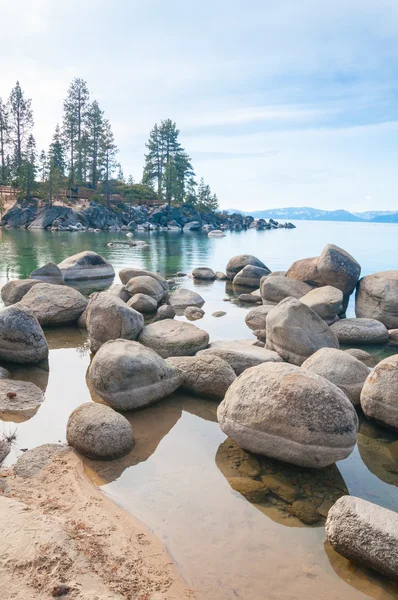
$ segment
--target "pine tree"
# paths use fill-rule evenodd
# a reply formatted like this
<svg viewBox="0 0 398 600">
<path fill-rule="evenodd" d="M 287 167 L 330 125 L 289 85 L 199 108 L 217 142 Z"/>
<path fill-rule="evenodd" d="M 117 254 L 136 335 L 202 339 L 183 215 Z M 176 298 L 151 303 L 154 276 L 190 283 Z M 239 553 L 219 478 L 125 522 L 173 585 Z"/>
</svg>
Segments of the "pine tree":
<svg viewBox="0 0 398 600">
<path fill-rule="evenodd" d="M 14 167 L 17 177 L 21 175 L 19 173 L 24 157 L 24 152 L 27 147 L 33 125 L 33 114 L 31 106 L 31 99 L 25 99 L 23 92 L 18 81 L 12 90 L 8 102 L 9 125 L 8 130 L 8 139 L 13 148 L 13 155 L 15 164 Z"/>
<path fill-rule="evenodd" d="M 21 163 L 18 170 L 17 182 L 22 198 L 30 199 L 36 186 L 35 182 L 37 171 L 37 163 L 36 144 L 34 136 L 30 134 L 27 140 L 26 149 L 21 158 Z"/>
<path fill-rule="evenodd" d="M 89 91 L 86 83 L 83 79 L 75 78 L 70 85 L 64 104 L 63 131 L 65 143 L 69 156 L 69 179 L 71 187 L 83 183 L 83 166 L 84 144 L 84 127 L 87 114 L 89 97 Z"/>
<path fill-rule="evenodd" d="M 116 156 L 118 149 L 115 143 L 113 134 L 110 123 L 107 119 L 104 122 L 104 131 L 101 140 L 99 160 L 100 160 L 100 165 L 103 172 L 103 179 L 105 187 L 107 206 L 110 210 L 110 190 L 109 181 L 113 172 L 117 167 Z"/>
<path fill-rule="evenodd" d="M 47 178 L 47 174 L 48 166 L 47 156 L 44 150 L 42 150 L 39 157 L 39 162 L 40 166 L 39 168 L 41 176 L 41 180 L 44 184 Z"/>
<path fill-rule="evenodd" d="M 9 178 L 9 174 L 7 166 L 7 143 L 9 132 L 9 118 L 7 106 L 0 97 L 0 185 L 7 185 Z"/>
<path fill-rule="evenodd" d="M 61 136 L 61 131 L 59 126 L 57 123 L 47 155 L 48 159 L 48 193 L 49 205 L 52 206 L 53 202 L 53 198 L 58 196 L 64 180 L 64 176 L 66 165 L 63 146 Z"/>
<path fill-rule="evenodd" d="M 94 100 L 89 106 L 87 111 L 85 128 L 86 138 L 86 146 L 90 181 L 93 189 L 97 189 L 99 177 L 99 158 L 101 139 L 104 134 L 104 113 L 100 108 L 98 102 Z"/>
</svg>

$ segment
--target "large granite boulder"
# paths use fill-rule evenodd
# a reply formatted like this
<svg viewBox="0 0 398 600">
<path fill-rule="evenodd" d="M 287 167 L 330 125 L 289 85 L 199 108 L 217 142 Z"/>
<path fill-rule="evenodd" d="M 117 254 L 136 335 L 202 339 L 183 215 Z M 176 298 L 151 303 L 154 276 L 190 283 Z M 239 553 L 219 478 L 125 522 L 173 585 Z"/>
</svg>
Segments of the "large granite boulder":
<svg viewBox="0 0 398 600">
<path fill-rule="evenodd" d="M 42 390 L 37 386 L 31 382 L 25 381 L 20 381 L 9 379 L 0 379 L 0 418 L 4 420 L 15 420 L 19 421 L 31 418 L 37 411 L 44 398 Z"/>
<path fill-rule="evenodd" d="M 154 278 L 162 287 L 164 291 L 164 296 L 166 296 L 168 292 L 169 288 L 167 281 L 165 278 L 157 273 L 147 270 L 135 268 L 125 268 L 119 271 L 119 275 L 121 282 L 125 285 L 132 279 L 136 277 L 143 276 L 148 276 Z"/>
<path fill-rule="evenodd" d="M 343 292 L 340 290 L 332 286 L 323 286 L 312 290 L 304 296 L 300 298 L 300 301 L 309 307 L 325 321 L 329 324 L 333 323 L 336 319 L 337 315 L 341 312 L 343 301 Z"/>
<path fill-rule="evenodd" d="M 273 309 L 275 305 L 271 304 L 265 304 L 252 309 L 246 314 L 245 321 L 246 325 L 253 331 L 258 330 L 266 330 L 266 319 L 269 312 Z"/>
<path fill-rule="evenodd" d="M 232 340 L 220 340 L 210 344 L 208 349 L 203 350 L 198 353 L 199 356 L 217 356 L 227 362 L 232 368 L 237 375 L 239 375 L 249 368 L 267 362 L 282 362 L 282 358 L 275 352 L 254 345 L 254 341 L 247 344 L 245 340 L 230 341 Z"/>
<path fill-rule="evenodd" d="M 48 346 L 42 329 L 37 319 L 32 312 L 18 305 L 0 309 L 0 360 L 25 364 L 32 363 L 38 363 L 48 358 Z"/>
<path fill-rule="evenodd" d="M 365 365 L 354 357 L 341 350 L 333 348 L 322 348 L 312 355 L 302 364 L 302 368 L 321 376 L 330 381 L 342 390 L 347 396 L 354 406 L 360 405 L 360 398 L 362 389 L 370 371 Z"/>
<path fill-rule="evenodd" d="M 203 298 L 195 291 L 184 288 L 179 288 L 170 295 L 169 304 L 177 311 L 183 311 L 189 306 L 202 307 L 205 302 Z"/>
<path fill-rule="evenodd" d="M 235 256 L 230 259 L 226 267 L 226 275 L 229 280 L 233 280 L 236 274 L 240 272 L 243 268 L 249 265 L 266 269 L 269 273 L 270 271 L 263 262 L 254 256 L 244 254 L 242 255 Z"/>
<path fill-rule="evenodd" d="M 158 305 L 156 299 L 148 295 L 141 293 L 136 293 L 131 297 L 127 303 L 127 307 L 128 306 L 141 313 L 144 314 L 156 312 Z"/>
<path fill-rule="evenodd" d="M 374 570 L 391 579 L 398 580 L 398 513 L 353 496 L 343 496 L 335 503 L 329 511 L 325 527 L 328 540 L 334 550 L 346 558 Z"/>
<path fill-rule="evenodd" d="M 119 298 L 123 301 L 127 303 L 131 297 L 129 293 L 126 290 L 124 285 L 119 283 L 116 283 L 111 286 L 107 291 L 109 293 Z"/>
<path fill-rule="evenodd" d="M 158 321 L 168 319 L 173 319 L 176 315 L 176 313 L 174 309 L 169 305 L 168 304 L 164 304 L 164 305 L 159 306 L 156 316 L 155 320 Z"/>
<path fill-rule="evenodd" d="M 142 275 L 131 278 L 125 285 L 125 290 L 132 296 L 139 294 L 143 294 L 152 297 L 158 304 L 164 297 L 165 291 L 160 283 L 154 277 L 146 275 Z"/>
<path fill-rule="evenodd" d="M 184 378 L 181 389 L 195 395 L 216 400 L 223 399 L 227 390 L 236 378 L 236 374 L 230 365 L 222 359 L 214 355 L 198 355 L 196 356 L 172 357 L 167 359 L 166 362 L 176 368 L 183 372 Z"/>
<path fill-rule="evenodd" d="M 216 279 L 216 274 L 211 268 L 207 267 L 197 267 L 199 268 L 195 268 L 192 272 L 192 275 L 194 279 L 204 280 L 208 280 L 212 281 Z"/>
<path fill-rule="evenodd" d="M 343 319 L 331 325 L 331 329 L 337 337 L 341 344 L 382 344 L 387 342 L 389 338 L 388 330 L 380 321 L 370 318 L 346 318 L 348 319 Z"/>
<path fill-rule="evenodd" d="M 332 244 L 327 244 L 323 250 L 317 262 L 317 268 L 320 276 L 326 284 L 337 288 L 341 290 L 345 296 L 349 296 L 354 290 L 361 273 L 361 267 L 357 261 L 346 251 Z"/>
<path fill-rule="evenodd" d="M 310 356 L 323 347 L 339 348 L 339 343 L 337 337 L 324 321 L 313 311 L 309 307 L 292 297 L 287 297 L 268 313 L 266 323 L 266 348 L 275 351 L 287 362 L 300 365 Z"/>
<path fill-rule="evenodd" d="M 347 457 L 355 446 L 358 421 L 355 410 L 345 394 L 333 384 L 322 377 L 298 367 L 282 363 L 266 363 L 245 371 L 229 388 L 224 399 L 219 406 L 217 415 L 221 429 L 243 449 L 304 467 L 321 468 Z"/>
<path fill-rule="evenodd" d="M 300 298 L 310 292 L 312 288 L 306 283 L 293 279 L 282 276 L 275 276 L 271 277 L 268 277 L 262 280 L 260 289 L 262 298 L 264 304 L 277 304 L 287 297 Z"/>
<path fill-rule="evenodd" d="M 93 251 L 84 251 L 67 258 L 57 265 L 58 266 L 63 275 L 65 281 L 99 279 L 113 278 L 115 274 L 112 265 L 104 258 L 95 252 Z"/>
<path fill-rule="evenodd" d="M 86 326 L 88 330 L 90 341 L 90 347 L 92 352 L 97 352 L 101 345 L 110 340 L 121 338 L 128 340 L 136 340 L 144 325 L 144 319 L 141 313 L 128 306 L 121 299 L 106 292 L 101 292 L 94 295 L 90 301 L 87 309 L 86 320 Z"/>
<path fill-rule="evenodd" d="M 154 351 L 136 342 L 118 339 L 104 343 L 95 356 L 90 366 L 89 373 L 89 379 L 94 390 L 100 397 L 117 410 L 128 410 L 137 409 L 153 403 L 167 396 L 176 390 L 183 382 L 183 373 L 173 366 L 168 364 Z"/>
<path fill-rule="evenodd" d="M 390 271 L 380 272 L 363 277 L 358 283 L 356 294 L 356 302 L 355 309 L 357 317 L 376 319 L 382 323 L 389 329 L 398 328 L 398 270 L 392 270 Z"/>
<path fill-rule="evenodd" d="M 366 416 L 391 429 L 398 431 L 398 354 L 386 358 L 377 364 L 366 380 L 361 393 L 361 406 Z"/>
<path fill-rule="evenodd" d="M 122 457 L 130 452 L 134 446 L 133 432 L 129 421 L 110 407 L 92 402 L 87 402 L 76 408 L 69 417 L 67 425 L 66 437 L 69 445 L 89 458 L 110 460 Z"/>
<path fill-rule="evenodd" d="M 270 270 L 265 267 L 265 268 L 253 265 L 246 265 L 243 269 L 236 274 L 233 280 L 233 285 L 240 287 L 259 288 L 261 278 L 270 274 Z"/>
<path fill-rule="evenodd" d="M 41 281 L 30 279 L 24 280 L 11 280 L 1 288 L 1 297 L 3 301 L 5 306 L 9 306 L 15 304 L 20 301 L 31 288 L 36 285 L 42 283 Z"/>
<path fill-rule="evenodd" d="M 313 257 L 311 258 L 306 258 L 295 261 L 291 266 L 286 273 L 286 277 L 295 279 L 306 283 L 312 286 L 324 286 L 325 283 L 319 273 L 318 268 L 318 263 L 319 257 Z"/>
<path fill-rule="evenodd" d="M 369 353 L 361 349 L 357 348 L 351 348 L 344 350 L 344 352 L 353 356 L 360 361 L 369 368 L 373 368 L 377 365 L 378 361 L 376 357 Z"/>
<path fill-rule="evenodd" d="M 64 285 L 64 279 L 61 271 L 57 265 L 51 262 L 49 262 L 41 267 L 33 271 L 30 275 L 30 279 L 38 280 L 47 283 L 59 285 Z"/>
<path fill-rule="evenodd" d="M 139 337 L 139 342 L 148 347 L 156 351 L 161 357 L 166 358 L 174 356 L 190 356 L 207 347 L 209 340 L 209 334 L 190 323 L 168 319 L 164 319 L 150 324 L 144 327 Z"/>
<path fill-rule="evenodd" d="M 48 326 L 61 325 L 69 323 L 76 322 L 85 309 L 88 303 L 87 299 L 78 291 L 70 287 L 57 285 L 46 283 L 32 287 L 26 295 L 21 300 L 20 305 L 32 311 L 42 326 Z"/>
</svg>

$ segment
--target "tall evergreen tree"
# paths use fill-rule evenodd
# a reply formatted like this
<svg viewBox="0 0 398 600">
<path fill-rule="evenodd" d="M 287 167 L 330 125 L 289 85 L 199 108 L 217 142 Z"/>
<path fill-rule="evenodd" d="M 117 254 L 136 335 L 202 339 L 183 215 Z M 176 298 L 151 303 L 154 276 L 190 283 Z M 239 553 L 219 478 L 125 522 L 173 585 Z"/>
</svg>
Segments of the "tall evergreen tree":
<svg viewBox="0 0 398 600">
<path fill-rule="evenodd" d="M 30 199 L 36 186 L 35 182 L 37 171 L 37 161 L 36 144 L 34 136 L 30 134 L 26 143 L 26 148 L 21 157 L 21 163 L 18 169 L 17 182 L 22 198 Z"/>
<path fill-rule="evenodd" d="M 87 114 L 89 97 L 89 91 L 86 82 L 80 78 L 75 78 L 70 85 L 64 104 L 63 131 L 65 143 L 69 156 L 69 174 L 70 186 L 78 185 L 83 183 L 83 166 L 84 144 L 84 127 Z"/>
<path fill-rule="evenodd" d="M 86 127 L 85 131 L 86 137 L 86 145 L 90 182 L 94 190 L 97 189 L 98 182 L 100 174 L 99 167 L 99 158 L 101 142 L 104 135 L 104 113 L 100 108 L 98 102 L 94 100 L 89 106 L 86 118 Z"/>
<path fill-rule="evenodd" d="M 7 144 L 9 132 L 9 119 L 8 110 L 6 105 L 0 97 L 0 185 L 5 185 L 8 183 L 9 175 L 7 164 L 7 156 L 8 144 Z"/>
<path fill-rule="evenodd" d="M 9 124 L 8 131 L 8 138 L 13 147 L 14 167 L 19 176 L 18 172 L 22 166 L 23 156 L 25 150 L 33 127 L 33 114 L 31 106 L 31 99 L 26 99 L 18 81 L 15 86 L 11 91 L 8 103 Z"/>
<path fill-rule="evenodd" d="M 61 131 L 58 123 L 57 125 L 47 154 L 48 160 L 48 193 L 49 205 L 52 206 L 54 197 L 57 197 L 63 184 L 66 165 L 62 140 Z"/>
<path fill-rule="evenodd" d="M 41 181 L 44 183 L 46 181 L 47 177 L 47 173 L 48 165 L 47 156 L 44 150 L 42 150 L 39 157 L 39 168 L 41 177 Z"/>
<path fill-rule="evenodd" d="M 108 208 L 110 208 L 110 189 L 109 182 L 113 173 L 117 167 L 116 156 L 118 152 L 118 149 L 115 143 L 114 137 L 109 120 L 105 119 L 104 122 L 104 128 L 101 140 L 100 153 L 99 157 L 101 168 L 103 172 L 103 179 L 105 186 L 106 199 Z"/>
</svg>

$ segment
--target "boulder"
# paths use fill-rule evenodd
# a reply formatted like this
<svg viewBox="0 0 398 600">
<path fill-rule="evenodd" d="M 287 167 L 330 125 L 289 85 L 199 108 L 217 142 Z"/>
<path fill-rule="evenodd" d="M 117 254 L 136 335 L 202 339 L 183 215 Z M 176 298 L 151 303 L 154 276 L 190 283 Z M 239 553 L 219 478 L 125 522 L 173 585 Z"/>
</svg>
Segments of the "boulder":
<svg viewBox="0 0 398 600">
<path fill-rule="evenodd" d="M 225 273 L 218 271 L 216 271 L 216 279 L 220 281 L 223 281 L 227 280 L 227 277 Z"/>
<path fill-rule="evenodd" d="M 295 261 L 291 266 L 286 273 L 286 277 L 295 279 L 306 283 L 312 286 L 323 286 L 326 284 L 322 279 L 318 270 L 318 263 L 319 257 L 313 257 L 311 258 L 306 258 Z"/>
<path fill-rule="evenodd" d="M 378 362 L 375 356 L 361 349 L 355 348 L 350 348 L 343 351 L 353 356 L 367 366 L 367 367 L 372 368 L 376 366 Z"/>
<path fill-rule="evenodd" d="M 216 274 L 211 268 L 205 267 L 198 267 L 200 268 L 196 268 L 192 271 L 192 275 L 194 279 L 205 280 L 210 280 L 212 281 L 216 279 Z"/>
<path fill-rule="evenodd" d="M 227 390 L 236 378 L 235 372 L 227 362 L 214 355 L 199 355 L 195 356 L 173 357 L 166 359 L 167 363 L 180 370 L 184 374 L 184 378 L 181 389 L 198 396 L 218 400 L 223 399 Z"/>
<path fill-rule="evenodd" d="M 171 306 L 176 310 L 185 310 L 189 306 L 195 306 L 201 308 L 205 302 L 203 298 L 195 291 L 184 288 L 180 288 L 171 293 L 169 301 Z"/>
<path fill-rule="evenodd" d="M 224 311 L 214 311 L 216 312 L 212 313 L 212 316 L 216 318 L 221 318 L 221 317 L 226 315 L 227 313 Z"/>
<path fill-rule="evenodd" d="M 30 279 L 33 279 L 57 285 L 64 285 L 64 279 L 61 271 L 55 263 L 49 262 L 41 267 L 33 271 L 30 275 Z"/>
<path fill-rule="evenodd" d="M 131 425 L 126 418 L 107 406 L 89 401 L 76 408 L 69 417 L 67 425 L 66 437 L 69 445 L 89 458 L 110 460 L 122 457 L 129 453 L 134 448 L 134 440 Z"/>
<path fill-rule="evenodd" d="M 235 286 L 242 287 L 257 288 L 259 287 L 261 278 L 270 274 L 270 269 L 252 265 L 246 265 L 243 269 L 236 274 L 233 280 L 233 285 Z"/>
<path fill-rule="evenodd" d="M 214 231 L 209 231 L 208 236 L 208 237 L 221 238 L 226 237 L 225 233 L 223 231 L 219 230 L 212 230 Z"/>
<path fill-rule="evenodd" d="M 358 406 L 360 402 L 361 391 L 369 374 L 369 369 L 361 362 L 354 357 L 341 350 L 333 348 L 322 348 L 312 355 L 302 364 L 302 368 L 323 377 L 334 384 L 345 393 L 354 406 Z"/>
<path fill-rule="evenodd" d="M 328 541 L 334 550 L 346 558 L 374 570 L 391 579 L 398 581 L 398 514 L 395 512 L 362 499 L 352 496 L 343 496 L 335 503 L 329 511 L 325 527 Z"/>
<path fill-rule="evenodd" d="M 343 297 L 343 292 L 340 290 L 332 286 L 323 286 L 312 290 L 304 296 L 300 298 L 300 301 L 305 304 L 320 316 L 325 321 L 329 324 L 333 323 L 336 319 L 337 315 L 342 311 Z"/>
<path fill-rule="evenodd" d="M 164 291 L 164 297 L 166 297 L 169 289 L 169 287 L 166 279 L 157 273 L 150 271 L 142 269 L 130 268 L 125 268 L 119 271 L 119 275 L 120 279 L 123 284 L 127 284 L 130 280 L 136 277 L 143 276 L 148 276 L 154 278 L 162 287 Z"/>
<path fill-rule="evenodd" d="M 92 352 L 97 352 L 101 345 L 110 340 L 121 338 L 128 340 L 136 340 L 144 325 L 144 319 L 141 313 L 126 305 L 121 299 L 106 292 L 101 292 L 94 295 L 90 301 L 87 311 L 86 322 L 90 340 L 90 347 Z"/>
<path fill-rule="evenodd" d="M 240 272 L 245 266 L 250 265 L 266 269 L 269 273 L 270 271 L 263 262 L 254 256 L 250 255 L 242 254 L 244 255 L 233 256 L 229 261 L 226 267 L 226 275 L 229 280 L 233 280 L 236 274 Z"/>
<path fill-rule="evenodd" d="M 156 312 L 157 308 L 157 301 L 150 296 L 142 293 L 138 293 L 133 295 L 127 303 L 127 307 L 128 306 L 143 314 L 149 313 Z"/>
<path fill-rule="evenodd" d="M 261 297 L 252 294 L 244 293 L 245 294 L 241 294 L 238 296 L 238 300 L 240 303 L 247 304 L 251 304 L 253 305 L 261 303 Z"/>
<path fill-rule="evenodd" d="M 303 467 L 319 468 L 324 467 L 349 456 L 355 446 L 358 421 L 355 410 L 345 394 L 333 384 L 322 377 L 296 366 L 280 363 L 266 363 L 248 370 L 239 377 L 229 388 L 224 399 L 219 406 L 217 414 L 220 426 L 224 433 L 233 439 L 241 448 Z"/>
<path fill-rule="evenodd" d="M 139 342 L 148 347 L 156 351 L 161 357 L 166 358 L 173 356 L 187 356 L 196 354 L 198 351 L 207 347 L 209 341 L 209 337 L 208 333 L 189 323 L 168 319 L 157 321 L 144 327 L 139 337 Z"/>
<path fill-rule="evenodd" d="M 223 340 L 210 343 L 209 348 L 198 353 L 199 356 L 217 356 L 225 361 L 230 365 L 237 375 L 239 375 L 249 368 L 267 362 L 282 362 L 282 358 L 276 353 L 254 345 L 255 341 L 248 344 L 243 340 L 234 341 L 226 340 Z"/>
<path fill-rule="evenodd" d="M 23 420 L 31 418 L 36 412 L 44 399 L 43 393 L 41 389 L 33 383 L 25 381 L 20 381 L 8 379 L 0 379 L 0 418 L 4 420 L 13 420 L 13 417 L 19 420 Z"/>
<path fill-rule="evenodd" d="M 299 366 L 310 356 L 323 347 L 338 348 L 339 344 L 337 337 L 324 321 L 313 311 L 309 307 L 292 297 L 288 297 L 281 302 L 268 313 L 266 321 L 266 348 L 277 352 L 285 361 Z"/>
<path fill-rule="evenodd" d="M 19 304 L 24 307 L 32 311 L 42 326 L 49 326 L 60 325 L 68 323 L 76 322 L 85 309 L 88 303 L 86 298 L 78 291 L 70 287 L 57 285 L 46 283 L 42 283 L 41 285 L 35 286 L 23 297 Z"/>
<path fill-rule="evenodd" d="M 271 277 L 268 277 L 261 282 L 261 294 L 264 304 L 277 304 L 287 297 L 300 298 L 310 292 L 312 288 L 306 283 L 293 279 L 282 276 L 275 276 Z"/>
<path fill-rule="evenodd" d="M 153 298 L 158 304 L 164 297 L 165 291 L 159 282 L 151 276 L 143 275 L 141 276 L 137 276 L 129 280 L 125 286 L 127 292 L 132 296 L 136 294 L 144 294 Z"/>
<path fill-rule="evenodd" d="M 398 329 L 392 329 L 388 331 L 389 335 L 389 345 L 394 346 L 398 346 Z"/>
<path fill-rule="evenodd" d="M 381 322 L 371 318 L 345 318 L 331 325 L 331 329 L 337 337 L 341 344 L 380 344 L 385 343 L 389 340 L 388 330 Z"/>
<path fill-rule="evenodd" d="M 1 288 L 1 297 L 3 301 L 5 306 L 9 306 L 14 304 L 20 301 L 31 288 L 36 285 L 42 283 L 41 281 L 30 279 L 24 280 L 11 280 Z"/>
<path fill-rule="evenodd" d="M 184 315 L 188 320 L 192 321 L 202 319 L 205 313 L 201 308 L 193 306 L 190 306 L 185 309 L 184 314 Z"/>
<path fill-rule="evenodd" d="M 156 318 L 155 320 L 158 321 L 166 319 L 174 319 L 175 315 L 176 315 L 175 311 L 170 305 L 166 304 L 164 304 L 159 307 L 157 311 Z"/>
<path fill-rule="evenodd" d="M 124 285 L 119 283 L 116 283 L 111 286 L 107 291 L 111 294 L 119 298 L 123 301 L 127 303 L 131 296 L 130 295 L 126 290 Z"/>
<path fill-rule="evenodd" d="M 398 270 L 392 270 L 390 271 L 380 272 L 363 277 L 358 283 L 356 294 L 356 301 L 355 308 L 356 316 L 360 318 L 371 318 L 376 319 L 385 325 L 389 329 L 398 328 Z"/>
<path fill-rule="evenodd" d="M 332 244 L 327 244 L 323 250 L 318 260 L 317 265 L 318 271 L 321 278 L 326 284 L 340 289 L 344 295 L 350 295 L 354 290 L 360 276 L 361 271 L 361 267 L 357 261 L 346 251 Z"/>
<path fill-rule="evenodd" d="M 398 356 L 397 354 L 380 361 L 369 375 L 363 387 L 360 400 L 362 409 L 367 417 L 395 431 L 398 431 Z"/>
<path fill-rule="evenodd" d="M 92 362 L 89 369 L 89 379 L 94 390 L 100 397 L 117 410 L 128 410 L 137 409 L 151 404 L 167 396 L 176 390 L 183 383 L 183 373 L 173 366 L 168 364 L 154 351 L 136 342 L 118 339 L 106 343 L 99 349 Z"/>
<path fill-rule="evenodd" d="M 32 312 L 18 305 L 0 309 L 0 360 L 25 364 L 32 363 L 38 363 L 48 358 L 48 346 L 42 329 L 37 319 Z"/>
<path fill-rule="evenodd" d="M 58 264 L 58 266 L 63 275 L 65 281 L 98 279 L 109 278 L 113 278 L 115 274 L 112 265 L 104 258 L 95 252 L 91 251 L 84 251 L 65 259 L 65 260 Z"/>
<path fill-rule="evenodd" d="M 266 319 L 269 312 L 274 308 L 274 304 L 266 304 L 259 306 L 252 309 L 246 314 L 245 321 L 246 325 L 253 331 L 258 330 L 266 330 Z"/>
</svg>

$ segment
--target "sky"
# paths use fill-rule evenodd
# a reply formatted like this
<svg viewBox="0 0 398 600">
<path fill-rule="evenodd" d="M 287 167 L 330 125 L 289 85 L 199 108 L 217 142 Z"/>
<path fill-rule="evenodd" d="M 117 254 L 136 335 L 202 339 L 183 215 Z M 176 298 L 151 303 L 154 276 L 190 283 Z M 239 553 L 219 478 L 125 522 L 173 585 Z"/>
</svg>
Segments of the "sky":
<svg viewBox="0 0 398 600">
<path fill-rule="evenodd" d="M 72 78 L 82 77 L 112 123 L 124 173 L 141 180 L 146 140 L 154 123 L 170 117 L 177 123 L 182 144 L 191 156 L 198 179 L 203 176 L 217 194 L 222 208 L 236 208 L 246 211 L 289 206 L 311 206 L 327 210 L 398 210 L 398 2 L 394 0 L 279 0 L 200 0 L 111 0 L 0 0 L 1 29 L 0 48 L 0 97 L 6 98 L 18 78 L 26 96 L 32 98 L 35 121 L 34 132 L 39 149 L 47 147 L 56 124 L 62 120 L 62 103 Z"/>
</svg>

